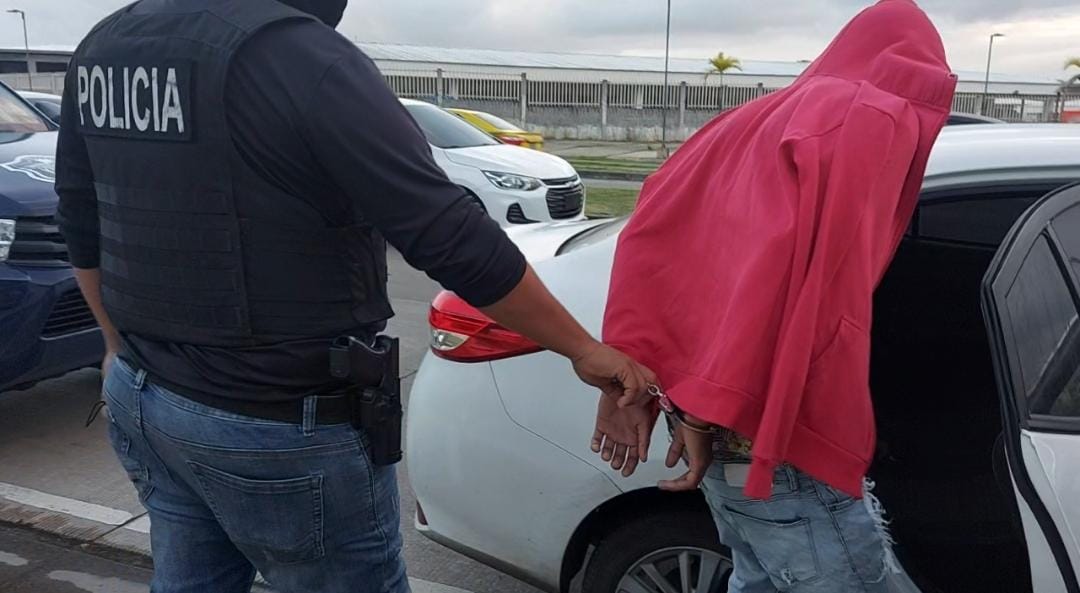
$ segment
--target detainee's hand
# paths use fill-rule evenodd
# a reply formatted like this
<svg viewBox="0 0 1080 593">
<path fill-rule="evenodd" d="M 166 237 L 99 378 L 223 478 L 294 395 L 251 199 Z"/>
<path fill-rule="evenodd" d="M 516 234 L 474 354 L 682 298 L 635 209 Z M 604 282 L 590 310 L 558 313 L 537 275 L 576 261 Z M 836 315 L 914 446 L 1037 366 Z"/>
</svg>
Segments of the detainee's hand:
<svg viewBox="0 0 1080 593">
<path fill-rule="evenodd" d="M 652 432 L 658 415 L 658 410 L 651 402 L 641 405 L 619 407 L 616 397 L 601 395 L 598 406 L 595 429 L 591 444 L 592 452 L 600 454 L 603 460 L 611 463 L 612 470 L 621 470 L 624 477 L 630 477 L 634 472 L 639 462 L 646 462 Z"/>
<path fill-rule="evenodd" d="M 660 481 L 658 487 L 662 490 L 674 492 L 681 491 L 689 491 L 698 488 L 713 460 L 713 435 L 691 430 L 680 424 L 676 423 L 673 440 L 669 449 L 665 463 L 667 467 L 675 467 L 685 455 L 689 470 L 677 479 Z"/>
<path fill-rule="evenodd" d="M 602 390 L 604 397 L 616 397 L 620 407 L 644 404 L 652 398 L 648 391 L 648 386 L 657 383 L 656 375 L 651 370 L 635 361 L 623 353 L 602 343 L 597 342 L 582 354 L 572 360 L 574 369 L 581 380 Z"/>
</svg>

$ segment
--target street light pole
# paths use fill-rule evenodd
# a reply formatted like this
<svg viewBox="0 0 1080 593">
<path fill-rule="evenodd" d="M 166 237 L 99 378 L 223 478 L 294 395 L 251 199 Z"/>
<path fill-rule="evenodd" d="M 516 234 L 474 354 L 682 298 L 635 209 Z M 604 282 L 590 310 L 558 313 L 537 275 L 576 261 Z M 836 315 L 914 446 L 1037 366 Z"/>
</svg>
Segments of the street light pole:
<svg viewBox="0 0 1080 593">
<path fill-rule="evenodd" d="M 986 112 L 988 108 L 989 100 L 989 88 L 993 47 L 995 39 L 999 37 L 1005 37 L 1005 35 L 1001 33 L 993 33 L 989 39 L 989 43 L 985 82 L 982 106 L 982 115 L 987 115 Z"/>
<path fill-rule="evenodd" d="M 28 81 L 28 90 L 33 90 L 33 83 L 31 71 L 31 54 L 28 39 L 28 32 L 27 28 L 26 15 L 24 11 L 19 9 L 8 9 L 7 13 L 17 14 L 21 17 L 24 35 L 24 43 Z"/>
<path fill-rule="evenodd" d="M 662 111 L 662 139 L 661 158 L 666 159 L 670 154 L 668 149 L 667 140 L 667 120 L 669 85 L 669 70 L 670 48 L 671 26 L 671 0 L 667 0 L 667 12 L 665 46 L 664 77 L 663 88 Z"/>
</svg>

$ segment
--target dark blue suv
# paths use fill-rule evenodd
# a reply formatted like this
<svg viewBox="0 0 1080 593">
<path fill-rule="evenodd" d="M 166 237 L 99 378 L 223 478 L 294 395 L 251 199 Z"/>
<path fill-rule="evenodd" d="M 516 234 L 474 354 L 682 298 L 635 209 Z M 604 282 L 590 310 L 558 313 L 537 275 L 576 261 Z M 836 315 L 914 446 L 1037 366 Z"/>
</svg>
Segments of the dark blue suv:
<svg viewBox="0 0 1080 593">
<path fill-rule="evenodd" d="M 90 310 L 81 296 L 68 260 L 68 250 L 54 220 L 58 201 L 54 188 L 56 127 L 5 86 L 0 83 L 0 392 L 29 386 L 38 381 L 63 374 L 76 369 L 100 364 L 103 354 L 103 341 Z"/>
</svg>

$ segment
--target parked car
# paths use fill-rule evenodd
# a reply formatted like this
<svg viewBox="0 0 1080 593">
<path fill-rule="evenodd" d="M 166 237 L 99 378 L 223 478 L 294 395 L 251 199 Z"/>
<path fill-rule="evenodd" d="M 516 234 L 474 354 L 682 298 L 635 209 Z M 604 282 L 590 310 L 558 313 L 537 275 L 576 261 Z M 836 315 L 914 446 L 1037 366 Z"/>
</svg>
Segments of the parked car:
<svg viewBox="0 0 1080 593">
<path fill-rule="evenodd" d="M 541 134 L 524 130 L 520 127 L 506 120 L 492 114 L 480 111 L 455 108 L 446 109 L 481 130 L 497 138 L 503 143 L 538 150 L 543 150 L 544 139 Z"/>
<path fill-rule="evenodd" d="M 872 382 L 878 425 L 877 456 L 870 473 L 889 514 L 898 557 L 920 591 L 997 593 L 1075 591 L 1080 560 L 1080 306 L 1080 185 L 1064 186 L 1080 179 L 1080 129 L 1068 125 L 961 126 L 944 131 L 933 152 L 915 219 L 875 297 Z M 656 481 L 675 475 L 662 464 L 668 441 L 662 421 L 655 431 L 648 461 L 629 479 L 623 479 L 589 449 L 598 393 L 578 381 L 565 360 L 496 325 L 454 295 L 443 292 L 432 305 L 433 343 L 411 390 L 407 431 L 410 479 L 417 496 L 416 526 L 428 537 L 550 591 L 565 592 L 580 572 L 587 593 L 724 592 L 732 565 L 728 550 L 721 546 L 701 494 L 669 494 L 655 489 Z M 554 226 L 545 244 L 543 226 L 515 231 L 549 288 L 594 335 L 599 335 L 616 240 L 627 219 Z"/>
<path fill-rule="evenodd" d="M 946 125 L 959 125 L 982 124 L 1001 124 L 1006 123 L 1006 121 L 986 116 L 958 112 L 954 112 L 949 115 Z"/>
<path fill-rule="evenodd" d="M 585 188 L 573 166 L 557 156 L 505 144 L 435 105 L 419 101 L 402 99 L 404 105 L 426 135 L 436 162 L 454 182 L 462 186 L 499 224 L 506 225 L 584 218 Z"/>
<path fill-rule="evenodd" d="M 53 123 L 59 125 L 62 99 L 60 96 L 51 94 L 29 91 L 18 91 L 19 95 L 41 113 L 47 117 Z"/>
<path fill-rule="evenodd" d="M 80 368 L 99 364 L 103 355 L 103 341 L 90 310 L 81 296 L 68 260 L 66 245 L 54 220 L 58 199 L 53 189 L 56 139 L 55 125 L 31 108 L 8 87 L 0 83 L 0 337 L 0 391 L 21 387 Z"/>
</svg>

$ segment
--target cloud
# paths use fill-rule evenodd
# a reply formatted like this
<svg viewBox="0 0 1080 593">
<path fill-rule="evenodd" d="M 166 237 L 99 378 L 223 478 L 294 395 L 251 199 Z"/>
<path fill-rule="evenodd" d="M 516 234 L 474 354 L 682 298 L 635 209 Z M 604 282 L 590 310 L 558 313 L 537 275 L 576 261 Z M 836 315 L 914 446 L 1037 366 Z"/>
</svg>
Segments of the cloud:
<svg viewBox="0 0 1080 593">
<path fill-rule="evenodd" d="M 656 53 L 662 51 L 666 5 L 661 0 L 398 0 L 352 0 L 339 30 L 348 37 L 359 40 L 439 46 L 606 53 Z M 672 49 L 676 55 L 699 57 L 723 50 L 747 59 L 804 59 L 814 57 L 849 18 L 871 2 L 864 0 L 673 0 Z M 1001 42 L 1000 67 L 1014 71 L 1047 74 L 1059 71 L 1065 56 L 1080 54 L 1080 9 L 1075 0 L 925 0 L 921 3 L 941 30 L 956 69 L 979 69 L 985 66 L 985 50 L 988 33 L 999 29 L 1010 36 Z M 102 17 L 126 4 L 129 0 L 12 0 L 23 3 L 28 11 L 32 44 L 74 44 Z M 0 14 L 0 45 L 21 47 L 21 25 L 15 16 Z"/>
<path fill-rule="evenodd" d="M 656 55 L 663 50 L 666 3 L 661 0 L 461 0 L 443 5 L 406 1 L 391 3 L 380 0 L 352 1 L 342 30 L 351 37 L 381 42 L 464 47 Z M 797 60 L 814 58 L 853 15 L 871 3 L 860 0 L 801 0 L 797 2 L 733 0 L 677 0 L 673 1 L 672 52 L 683 57 L 702 57 L 722 50 L 747 59 Z M 1000 30 L 1011 34 L 1001 47 L 999 66 L 1016 72 L 1049 75 L 1055 73 L 1066 55 L 1080 54 L 1080 36 L 1074 22 L 1080 15 L 1075 0 L 926 0 L 920 3 L 939 27 L 956 69 L 977 70 L 984 68 L 988 33 Z M 1068 30 L 1067 34 L 1048 36 L 1046 30 Z"/>
</svg>

